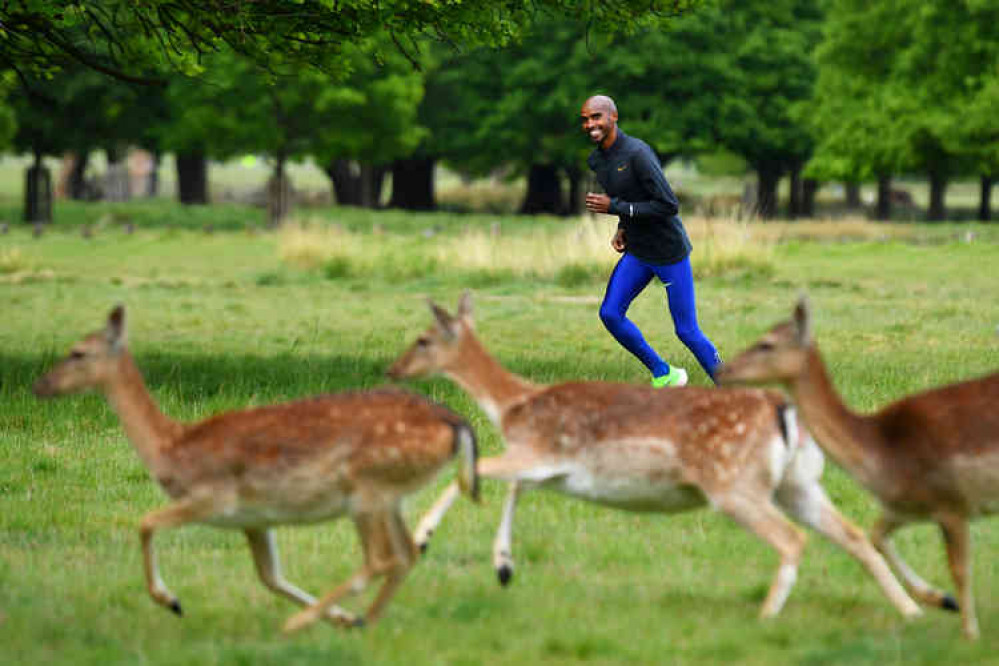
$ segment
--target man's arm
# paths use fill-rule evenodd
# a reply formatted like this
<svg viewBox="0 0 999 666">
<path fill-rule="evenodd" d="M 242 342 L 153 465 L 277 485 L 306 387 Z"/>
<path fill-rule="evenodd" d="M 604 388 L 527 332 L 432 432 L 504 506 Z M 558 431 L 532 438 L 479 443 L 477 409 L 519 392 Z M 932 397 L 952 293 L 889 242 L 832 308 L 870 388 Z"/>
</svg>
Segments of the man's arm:
<svg viewBox="0 0 999 666">
<path fill-rule="evenodd" d="M 678 214 L 679 203 L 650 149 L 643 147 L 631 158 L 635 177 L 639 179 L 651 199 L 644 201 L 628 202 L 615 197 L 610 200 L 608 212 L 628 219 L 641 219 L 668 218 Z"/>
</svg>

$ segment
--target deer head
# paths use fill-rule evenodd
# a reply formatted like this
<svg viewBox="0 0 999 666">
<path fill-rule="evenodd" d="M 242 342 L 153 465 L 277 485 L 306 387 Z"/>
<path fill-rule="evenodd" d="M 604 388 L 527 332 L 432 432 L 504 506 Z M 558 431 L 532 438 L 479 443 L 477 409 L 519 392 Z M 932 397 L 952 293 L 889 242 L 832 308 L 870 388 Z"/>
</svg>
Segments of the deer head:
<svg viewBox="0 0 999 666">
<path fill-rule="evenodd" d="M 727 362 L 720 368 L 717 376 L 720 383 L 726 384 L 778 382 L 787 384 L 798 378 L 805 369 L 809 352 L 812 348 L 810 308 L 806 297 L 802 296 L 797 303 L 792 318 L 775 326 L 755 343 L 732 360 Z"/>
<path fill-rule="evenodd" d="M 466 290 L 460 298 L 456 315 L 452 315 L 432 301 L 427 301 L 435 320 L 434 324 L 422 334 L 416 340 L 393 364 L 386 374 L 393 379 L 424 377 L 445 372 L 458 366 L 462 343 L 470 334 L 473 326 L 471 296 Z"/>
<path fill-rule="evenodd" d="M 87 336 L 72 346 L 67 357 L 35 383 L 33 390 L 36 396 L 45 398 L 75 393 L 103 386 L 115 370 L 119 359 L 126 346 L 125 308 L 119 304 L 111 311 L 105 328 Z"/>
</svg>

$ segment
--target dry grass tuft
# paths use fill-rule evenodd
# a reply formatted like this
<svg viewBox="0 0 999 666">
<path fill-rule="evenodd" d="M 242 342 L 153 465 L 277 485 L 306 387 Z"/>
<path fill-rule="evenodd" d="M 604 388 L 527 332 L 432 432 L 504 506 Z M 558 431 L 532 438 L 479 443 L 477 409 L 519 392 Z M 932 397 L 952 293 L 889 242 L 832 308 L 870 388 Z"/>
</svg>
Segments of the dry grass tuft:
<svg viewBox="0 0 999 666">
<path fill-rule="evenodd" d="M 10 274 L 23 272 L 31 268 L 30 262 L 22 253 L 19 248 L 8 249 L 0 250 L 0 274 Z"/>
<path fill-rule="evenodd" d="M 286 226 L 281 233 L 279 251 L 281 260 L 302 268 L 324 270 L 330 278 L 374 274 L 393 277 L 412 277 L 430 274 L 466 273 L 554 280 L 566 286 L 605 278 L 619 256 L 609 246 L 610 231 L 605 221 L 586 216 L 572 223 L 505 235 L 485 229 L 475 229 L 456 235 L 440 235 L 430 238 L 382 234 L 364 234 L 306 222 Z M 719 275 L 734 272 L 772 272 L 774 240 L 762 238 L 756 233 L 757 225 L 742 222 L 696 219 L 687 225 L 697 250 L 694 266 L 697 275 Z"/>
</svg>

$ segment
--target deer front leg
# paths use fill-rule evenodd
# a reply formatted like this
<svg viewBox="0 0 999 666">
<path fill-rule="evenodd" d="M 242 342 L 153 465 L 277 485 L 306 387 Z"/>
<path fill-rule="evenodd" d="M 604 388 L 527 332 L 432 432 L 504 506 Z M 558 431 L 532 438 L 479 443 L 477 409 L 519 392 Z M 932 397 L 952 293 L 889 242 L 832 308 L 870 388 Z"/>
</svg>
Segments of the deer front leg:
<svg viewBox="0 0 999 666">
<path fill-rule="evenodd" d="M 451 482 L 431 508 L 420 521 L 416 530 L 414 540 L 420 552 L 425 553 L 428 547 L 429 540 L 447 512 L 460 494 L 460 489 L 457 482 Z"/>
<path fill-rule="evenodd" d="M 494 567 L 501 585 L 506 586 L 512 578 L 514 566 L 512 555 L 512 530 L 514 516 L 520 490 L 520 484 L 514 481 L 510 483 L 508 493 L 504 504 L 501 522 L 494 541 L 493 552 L 493 559 Z"/>
<path fill-rule="evenodd" d="M 245 531 L 258 575 L 267 588 L 304 607 L 308 607 L 316 604 L 316 599 L 287 581 L 282 574 L 273 533 L 271 530 L 249 529 Z M 333 604 L 326 613 L 325 619 L 338 626 L 352 626 L 356 621 L 356 617 Z"/>
<path fill-rule="evenodd" d="M 979 629 L 974 604 L 971 582 L 971 552 L 970 533 L 967 521 L 962 516 L 949 516 L 940 520 L 940 525 L 945 541 L 949 565 L 956 585 L 961 608 L 963 632 L 965 637 L 971 640 L 977 640 L 979 636 Z"/>
<path fill-rule="evenodd" d="M 182 608 L 178 599 L 166 586 L 159 573 L 156 555 L 152 545 L 153 534 L 156 530 L 175 527 L 205 518 L 213 514 L 216 509 L 210 501 L 186 500 L 147 514 L 142 520 L 140 526 L 140 537 L 143 554 L 144 568 L 148 592 L 155 602 L 171 610 L 179 616 L 183 615 Z"/>
<path fill-rule="evenodd" d="M 873 544 L 900 578 L 902 583 L 916 599 L 928 605 L 957 612 L 960 608 L 956 599 L 951 595 L 934 588 L 926 582 L 908 566 L 906 562 L 898 555 L 890 538 L 894 531 L 906 523 L 891 514 L 885 513 L 877 521 L 871 531 L 871 540 Z"/>
<path fill-rule="evenodd" d="M 726 497 L 714 503 L 724 512 L 740 524 L 776 549 L 780 555 L 781 563 L 760 612 L 760 617 L 765 619 L 774 617 L 780 612 L 796 580 L 798 565 L 806 540 L 804 534 L 789 521 L 767 498 L 754 497 Z"/>
</svg>

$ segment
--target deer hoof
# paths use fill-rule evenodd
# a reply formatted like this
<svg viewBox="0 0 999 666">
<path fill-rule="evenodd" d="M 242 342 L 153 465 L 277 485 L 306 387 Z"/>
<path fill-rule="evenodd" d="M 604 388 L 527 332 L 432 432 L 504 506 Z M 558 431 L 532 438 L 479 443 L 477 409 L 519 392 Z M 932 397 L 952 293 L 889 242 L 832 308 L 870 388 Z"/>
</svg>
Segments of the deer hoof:
<svg viewBox="0 0 999 666">
<path fill-rule="evenodd" d="M 174 599 L 168 606 L 169 609 L 179 617 L 183 617 L 183 611 L 179 601 L 180 600 Z"/>
<path fill-rule="evenodd" d="M 960 607 L 958 603 L 954 597 L 950 594 L 946 594 L 943 598 L 940 605 L 942 609 L 954 612 L 960 612 Z"/>
<path fill-rule="evenodd" d="M 508 565 L 504 564 L 498 568 L 497 573 L 499 582 L 504 587 L 508 585 L 513 576 L 513 569 Z"/>
</svg>

